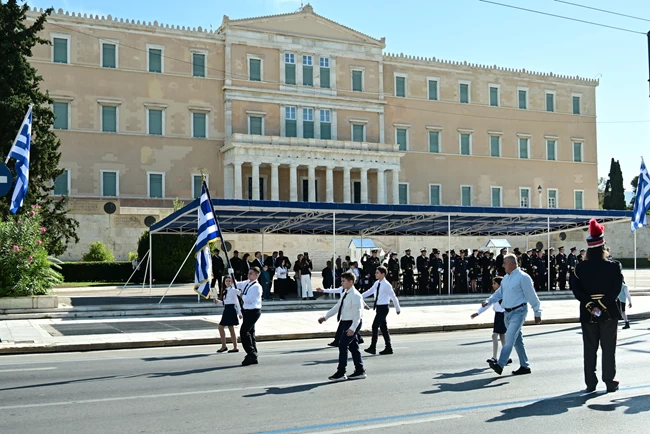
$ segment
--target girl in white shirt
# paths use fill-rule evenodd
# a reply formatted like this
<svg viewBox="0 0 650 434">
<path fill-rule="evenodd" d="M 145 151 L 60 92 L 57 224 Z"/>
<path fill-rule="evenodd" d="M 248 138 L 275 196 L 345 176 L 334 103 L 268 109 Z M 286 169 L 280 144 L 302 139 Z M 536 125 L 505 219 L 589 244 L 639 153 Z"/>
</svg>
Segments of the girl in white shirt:
<svg viewBox="0 0 650 434">
<path fill-rule="evenodd" d="M 288 280 L 287 281 L 289 268 L 286 259 L 283 259 L 281 265 L 275 269 L 277 279 L 275 283 L 275 291 L 279 296 L 280 300 L 286 300 Z"/>
<path fill-rule="evenodd" d="M 501 341 L 502 348 L 506 340 L 506 333 L 507 329 L 505 325 L 504 316 L 505 309 L 501 306 L 501 302 L 492 304 L 492 307 L 495 313 L 492 338 L 493 346 L 493 357 L 487 360 L 488 363 L 492 362 L 496 363 L 498 350 L 498 342 Z M 494 292 L 500 288 L 502 277 L 498 276 L 493 279 L 492 288 Z M 487 310 L 490 306 L 482 307 L 475 313 L 471 315 L 472 320 L 479 315 Z M 509 364 L 513 361 L 509 358 L 508 363 Z"/>
<path fill-rule="evenodd" d="M 235 353 L 239 352 L 237 345 L 237 338 L 235 332 L 235 326 L 239 325 L 239 321 L 242 317 L 241 308 L 239 298 L 241 292 L 233 283 L 231 276 L 225 276 L 222 287 L 225 288 L 223 301 L 215 298 L 215 303 L 223 303 L 224 309 L 218 328 L 222 347 L 216 352 L 221 353 L 227 351 L 230 353 Z M 233 349 L 229 351 L 226 345 L 225 327 L 229 327 L 231 341 L 233 344 Z"/>
</svg>

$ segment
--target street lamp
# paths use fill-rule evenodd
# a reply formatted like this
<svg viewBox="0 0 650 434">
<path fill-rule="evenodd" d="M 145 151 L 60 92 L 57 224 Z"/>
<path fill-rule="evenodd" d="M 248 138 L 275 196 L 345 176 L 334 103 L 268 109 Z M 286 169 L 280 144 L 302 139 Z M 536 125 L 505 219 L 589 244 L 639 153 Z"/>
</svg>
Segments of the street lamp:
<svg viewBox="0 0 650 434">
<path fill-rule="evenodd" d="M 542 208 L 542 187 L 540 184 L 537 189 L 538 190 L 539 198 L 539 208 Z"/>
</svg>

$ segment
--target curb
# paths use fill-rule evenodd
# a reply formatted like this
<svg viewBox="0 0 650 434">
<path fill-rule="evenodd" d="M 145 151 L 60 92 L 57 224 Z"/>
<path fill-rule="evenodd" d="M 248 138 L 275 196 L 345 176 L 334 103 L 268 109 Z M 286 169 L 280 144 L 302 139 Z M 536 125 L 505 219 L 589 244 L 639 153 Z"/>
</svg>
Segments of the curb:
<svg viewBox="0 0 650 434">
<path fill-rule="evenodd" d="M 220 342 L 219 337 L 191 338 L 161 338 L 145 341 L 101 342 L 91 343 L 71 343 L 38 345 L 32 344 L 9 346 L 0 345 L 0 355 L 36 354 L 44 353 L 83 352 L 95 351 L 182 346 L 215 345 Z M 433 326 L 405 327 L 390 329 L 392 335 L 405 334 L 433 333 L 485 329 L 493 328 L 493 323 L 477 323 L 475 324 L 441 325 Z M 258 336 L 257 341 L 264 342 L 315 339 L 332 337 L 332 332 L 314 332 L 310 333 L 295 333 Z M 579 322 L 579 317 L 570 317 L 545 320 L 544 325 L 570 324 Z M 629 315 L 630 320 L 650 319 L 650 312 L 638 314 Z M 535 323 L 532 321 L 526 321 L 525 325 L 529 326 Z M 364 331 L 363 335 L 366 336 L 368 332 Z"/>
</svg>

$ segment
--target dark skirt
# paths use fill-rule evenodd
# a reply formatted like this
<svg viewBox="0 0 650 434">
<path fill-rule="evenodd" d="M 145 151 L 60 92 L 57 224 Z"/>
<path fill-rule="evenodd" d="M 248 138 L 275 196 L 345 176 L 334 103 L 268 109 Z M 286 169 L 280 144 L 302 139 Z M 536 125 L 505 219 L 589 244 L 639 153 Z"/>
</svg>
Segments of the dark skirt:
<svg viewBox="0 0 650 434">
<path fill-rule="evenodd" d="M 504 313 L 502 312 L 495 312 L 493 331 L 493 333 L 500 334 L 505 334 L 507 330 L 504 319 Z"/>
<path fill-rule="evenodd" d="M 234 326 L 239 325 L 239 321 L 236 310 L 235 305 L 229 304 L 230 305 L 225 305 L 219 325 L 224 326 Z"/>
</svg>

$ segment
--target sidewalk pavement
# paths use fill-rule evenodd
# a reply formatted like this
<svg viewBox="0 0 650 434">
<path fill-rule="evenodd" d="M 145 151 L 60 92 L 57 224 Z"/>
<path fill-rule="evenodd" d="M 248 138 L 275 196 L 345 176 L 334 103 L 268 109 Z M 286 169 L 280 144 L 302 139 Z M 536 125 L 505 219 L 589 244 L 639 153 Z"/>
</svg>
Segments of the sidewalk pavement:
<svg viewBox="0 0 650 434">
<path fill-rule="evenodd" d="M 163 319 L 140 318 L 91 320 L 49 319 L 18 319 L 0 322 L 0 354 L 34 353 L 118 349 L 169 346 L 214 344 L 218 342 L 217 324 L 220 318 L 220 308 L 217 315 L 185 316 L 167 317 Z M 399 316 L 392 308 L 387 320 L 392 334 L 449 331 L 492 327 L 493 313 L 489 310 L 474 320 L 469 316 L 479 308 L 477 303 L 427 306 L 405 306 Z M 264 311 L 256 327 L 258 340 L 263 341 L 332 337 L 337 326 L 334 317 L 320 326 L 317 321 L 334 302 L 322 303 L 322 310 L 300 311 Z M 543 322 L 550 324 L 578 322 L 578 304 L 574 299 L 548 300 L 542 299 Z M 650 296 L 636 295 L 633 300 L 634 309 L 628 309 L 631 319 L 650 318 Z M 368 334 L 374 315 L 374 311 L 365 311 L 362 330 L 364 336 Z M 56 326 L 67 326 L 70 337 L 56 331 Z M 528 321 L 533 321 L 533 314 L 529 311 Z M 120 332 L 120 327 L 129 332 Z M 113 334 L 111 323 L 116 329 Z M 486 338 L 491 334 L 486 330 Z"/>
</svg>

